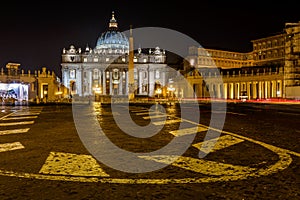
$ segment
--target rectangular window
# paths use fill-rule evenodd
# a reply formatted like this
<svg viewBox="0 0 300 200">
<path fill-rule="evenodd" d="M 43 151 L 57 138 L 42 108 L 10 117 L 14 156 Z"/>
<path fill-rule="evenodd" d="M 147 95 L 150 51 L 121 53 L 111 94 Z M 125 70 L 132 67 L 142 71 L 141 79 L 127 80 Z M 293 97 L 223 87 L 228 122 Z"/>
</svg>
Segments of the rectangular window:
<svg viewBox="0 0 300 200">
<path fill-rule="evenodd" d="M 155 78 L 158 79 L 160 78 L 160 74 L 159 70 L 155 70 Z"/>
<path fill-rule="evenodd" d="M 34 92 L 35 90 L 35 83 L 31 83 L 31 91 Z"/>
</svg>

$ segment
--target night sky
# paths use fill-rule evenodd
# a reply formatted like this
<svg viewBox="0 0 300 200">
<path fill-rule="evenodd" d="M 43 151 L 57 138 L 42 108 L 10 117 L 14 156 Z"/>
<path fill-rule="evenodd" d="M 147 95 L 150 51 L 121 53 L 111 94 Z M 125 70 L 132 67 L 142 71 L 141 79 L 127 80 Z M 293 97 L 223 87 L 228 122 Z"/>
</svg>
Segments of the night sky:
<svg viewBox="0 0 300 200">
<path fill-rule="evenodd" d="M 87 44 L 94 48 L 101 33 L 107 30 L 109 20 L 113 10 L 121 31 L 127 31 L 132 24 L 133 28 L 146 27 L 161 27 L 178 31 L 192 38 L 204 47 L 241 52 L 248 52 L 252 50 L 252 40 L 274 35 L 282 32 L 285 22 L 300 22 L 300 11 L 294 2 L 283 1 L 287 4 L 277 3 L 268 6 L 262 1 L 236 1 L 231 3 L 227 1 L 177 1 L 166 2 L 162 1 L 108 0 L 106 1 L 48 1 L 40 1 L 34 4 L 29 1 L 7 1 L 5 5 L 1 4 L 0 21 L 1 26 L 0 37 L 0 63 L 2 68 L 9 62 L 15 62 L 20 63 L 22 69 L 40 69 L 44 67 L 53 70 L 60 77 L 60 66 L 62 49 L 67 48 L 71 45 L 84 49 Z"/>
</svg>

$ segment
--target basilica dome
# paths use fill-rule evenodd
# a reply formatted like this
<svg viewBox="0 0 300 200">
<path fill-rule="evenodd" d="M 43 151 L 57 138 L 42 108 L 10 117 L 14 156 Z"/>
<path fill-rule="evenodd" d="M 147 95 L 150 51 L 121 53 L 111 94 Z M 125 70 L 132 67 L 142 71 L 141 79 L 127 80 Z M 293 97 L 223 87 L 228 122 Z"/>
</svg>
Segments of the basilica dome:
<svg viewBox="0 0 300 200">
<path fill-rule="evenodd" d="M 119 31 L 117 22 L 114 16 L 114 12 L 112 12 L 112 17 L 110 21 L 108 30 L 102 33 L 98 39 L 96 45 L 95 50 L 97 53 L 106 54 L 124 54 L 129 52 L 129 43 L 128 39 L 125 34 Z"/>
</svg>

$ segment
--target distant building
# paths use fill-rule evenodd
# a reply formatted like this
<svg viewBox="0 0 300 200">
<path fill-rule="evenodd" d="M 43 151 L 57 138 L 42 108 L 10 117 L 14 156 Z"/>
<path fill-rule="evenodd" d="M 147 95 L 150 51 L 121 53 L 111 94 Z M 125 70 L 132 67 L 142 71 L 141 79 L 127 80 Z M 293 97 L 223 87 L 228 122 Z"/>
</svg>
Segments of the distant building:
<svg viewBox="0 0 300 200">
<path fill-rule="evenodd" d="M 108 30 L 102 33 L 97 40 L 96 45 L 93 49 L 87 45 L 84 49 L 78 48 L 72 45 L 67 49 L 63 48 L 61 65 L 62 75 L 62 81 L 64 85 L 70 89 L 70 95 L 74 96 L 85 97 L 93 95 L 110 96 L 128 96 L 130 80 L 128 67 L 130 62 L 129 52 L 130 38 L 133 42 L 132 36 L 128 39 L 126 35 L 118 30 L 118 24 L 113 12 L 109 23 Z M 158 47 L 156 47 L 146 51 L 141 49 L 136 50 L 133 57 L 134 69 L 133 85 L 136 96 L 155 96 L 159 89 L 167 84 L 168 80 L 167 75 L 166 52 Z"/>
<path fill-rule="evenodd" d="M 233 52 L 213 49 L 208 49 L 196 47 L 190 47 L 189 52 L 188 62 L 182 72 L 193 86 L 195 94 L 191 92 L 187 96 L 208 97 L 212 95 L 217 98 L 234 99 L 241 99 L 241 96 L 251 99 L 286 98 L 300 98 L 300 22 L 296 23 L 286 23 L 284 29 L 283 33 L 276 35 L 251 41 L 253 45 L 253 51 L 246 53 Z M 218 68 L 220 76 L 211 73 L 209 69 Z M 222 77 L 223 83 L 216 83 L 216 79 Z"/>
<path fill-rule="evenodd" d="M 6 68 L 1 68 L 0 77 L 0 100 L 2 103 L 14 101 L 21 103 L 30 101 L 34 102 L 39 101 L 49 102 L 57 101 L 63 98 L 68 92 L 67 88 L 63 86 L 57 76 L 53 72 L 47 71 L 45 67 L 42 68 L 42 71 L 36 69 L 33 74 L 29 69 L 27 73 L 22 69 L 20 69 L 20 63 L 7 63 Z"/>
</svg>

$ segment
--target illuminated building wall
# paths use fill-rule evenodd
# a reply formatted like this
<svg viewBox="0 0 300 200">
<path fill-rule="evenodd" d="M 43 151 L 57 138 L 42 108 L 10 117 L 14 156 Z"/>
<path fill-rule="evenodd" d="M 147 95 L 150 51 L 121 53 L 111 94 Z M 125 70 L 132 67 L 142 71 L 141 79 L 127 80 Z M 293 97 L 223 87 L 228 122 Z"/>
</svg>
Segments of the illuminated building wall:
<svg viewBox="0 0 300 200">
<path fill-rule="evenodd" d="M 45 67 L 42 68 L 42 71 L 36 69 L 33 74 L 29 69 L 26 74 L 25 71 L 19 68 L 21 64 L 17 63 L 8 63 L 5 68 L 1 68 L 0 81 L 0 98 L 1 102 L 5 102 L 12 98 L 20 102 L 34 101 L 38 98 L 47 101 L 55 101 L 59 98 L 63 98 L 67 93 L 63 86 L 53 72 L 47 71 Z"/>
<path fill-rule="evenodd" d="M 108 30 L 102 33 L 97 40 L 95 49 L 88 46 L 83 50 L 72 45 L 67 49 L 63 48 L 61 68 L 62 72 L 62 81 L 64 85 L 70 89 L 70 93 L 72 96 L 76 95 L 81 97 L 85 97 L 98 94 L 98 95 L 109 96 L 126 96 L 129 92 L 129 83 L 130 83 L 128 71 L 129 55 L 129 41 L 126 35 L 118 30 L 118 25 L 113 12 L 109 24 Z M 143 49 L 139 48 L 134 54 L 133 63 L 134 61 L 134 96 L 154 96 L 156 93 L 155 86 L 159 85 L 162 87 L 166 85 L 168 80 L 167 75 L 166 52 L 158 47 L 150 49 Z"/>
<path fill-rule="evenodd" d="M 197 97 L 208 97 L 212 96 L 217 98 L 234 99 L 240 99 L 241 95 L 245 96 L 249 99 L 289 98 L 300 98 L 300 61 L 299 57 L 300 53 L 300 22 L 298 23 L 286 23 L 283 33 L 276 35 L 251 41 L 253 45 L 253 51 L 246 53 L 233 52 L 213 49 L 207 49 L 200 47 L 190 47 L 189 51 L 188 62 L 182 72 L 187 78 L 194 88 Z M 216 74 L 211 74 L 209 70 L 216 67 L 220 72 Z M 222 77 L 223 84 L 215 84 L 216 79 Z"/>
</svg>

